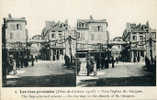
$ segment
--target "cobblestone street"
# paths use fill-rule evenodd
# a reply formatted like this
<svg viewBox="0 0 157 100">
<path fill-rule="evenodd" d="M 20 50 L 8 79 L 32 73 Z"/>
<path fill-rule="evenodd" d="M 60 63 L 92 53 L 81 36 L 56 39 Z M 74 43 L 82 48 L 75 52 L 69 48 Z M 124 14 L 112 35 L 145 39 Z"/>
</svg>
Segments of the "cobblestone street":
<svg viewBox="0 0 157 100">
<path fill-rule="evenodd" d="M 85 64 L 82 64 L 83 69 L 85 69 L 79 74 L 81 75 L 77 76 L 77 86 L 123 86 L 130 85 L 134 86 L 139 85 L 150 85 L 155 84 L 155 74 L 153 77 L 151 72 L 148 72 L 144 71 L 143 66 L 144 68 L 144 63 L 125 63 L 119 62 L 121 63 L 115 64 L 115 68 L 111 68 L 111 63 L 109 69 L 105 69 L 97 72 L 97 76 L 89 75 L 91 76 L 86 76 Z"/>
<path fill-rule="evenodd" d="M 68 69 L 63 66 L 63 63 L 50 61 L 40 61 L 36 63 L 35 62 L 35 66 L 30 66 L 17 71 L 18 73 L 15 75 L 8 75 L 7 78 L 7 86 L 14 86 L 18 87 L 23 86 L 27 87 L 28 86 L 32 87 L 35 86 L 42 86 L 46 87 L 51 86 L 75 86 L 75 82 L 76 83 L 74 70 Z"/>
</svg>

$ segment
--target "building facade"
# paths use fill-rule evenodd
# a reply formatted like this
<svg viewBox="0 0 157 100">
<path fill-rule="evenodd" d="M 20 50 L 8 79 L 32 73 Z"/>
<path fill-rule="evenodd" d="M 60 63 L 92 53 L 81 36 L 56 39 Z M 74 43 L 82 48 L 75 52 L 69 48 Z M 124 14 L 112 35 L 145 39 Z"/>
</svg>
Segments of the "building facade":
<svg viewBox="0 0 157 100">
<path fill-rule="evenodd" d="M 114 39 L 109 43 L 113 45 L 111 49 L 112 56 L 115 58 L 120 59 L 121 57 L 121 52 L 123 48 L 123 44 L 125 43 L 122 39 L 122 37 L 119 36 L 119 37 L 112 38 Z"/>
<path fill-rule="evenodd" d="M 26 53 L 28 50 L 27 46 L 28 36 L 28 30 L 26 28 L 27 22 L 25 18 L 24 17 L 22 18 L 14 18 L 9 14 L 10 15 L 6 18 L 4 18 L 4 23 L 6 26 L 5 33 L 6 31 L 5 36 L 3 33 L 2 37 L 5 38 L 6 46 L 7 49 L 9 54 L 14 54 L 14 55 L 18 52 L 22 54 L 26 54 Z M 3 37 L 4 36 L 6 37 Z"/>
<path fill-rule="evenodd" d="M 146 37 L 147 38 L 148 31 L 147 31 L 149 27 L 149 23 L 148 22 L 145 24 L 137 24 L 127 23 L 126 28 L 123 33 L 123 37 L 122 35 L 123 40 L 130 44 L 131 45 L 127 45 L 130 46 L 128 51 L 129 55 L 126 56 L 130 56 L 128 58 L 128 61 L 135 62 L 144 61 L 145 55 L 146 57 L 146 52 L 147 48 L 146 47 L 147 41 Z"/>
<path fill-rule="evenodd" d="M 147 56 L 149 60 L 157 59 L 156 58 L 156 30 L 154 29 L 149 29 L 147 34 L 146 35 L 146 42 L 147 40 L 146 45 L 146 58 Z"/>
<path fill-rule="evenodd" d="M 44 29 L 43 28 L 42 33 L 41 35 L 43 40 L 47 41 L 46 43 L 42 45 L 41 57 L 42 56 L 43 58 L 41 59 L 48 60 L 62 60 L 63 58 L 64 53 L 65 55 L 65 35 L 67 35 L 68 31 L 68 24 L 65 20 L 65 23 L 61 22 L 47 21 L 46 20 L 46 25 Z"/>
<path fill-rule="evenodd" d="M 79 33 L 80 37 L 78 40 L 78 44 L 77 48 L 79 48 L 76 50 L 81 51 L 86 51 L 97 50 L 99 47 L 100 46 L 96 44 L 107 44 L 109 40 L 109 32 L 107 31 L 108 23 L 106 20 L 107 19 L 94 19 L 91 15 L 89 19 L 78 19 L 77 22 L 77 32 Z"/>
<path fill-rule="evenodd" d="M 29 40 L 30 46 L 30 50 L 32 55 L 37 56 L 39 59 L 41 55 L 41 53 L 40 55 L 41 45 L 42 39 L 41 35 L 35 35 Z"/>
</svg>

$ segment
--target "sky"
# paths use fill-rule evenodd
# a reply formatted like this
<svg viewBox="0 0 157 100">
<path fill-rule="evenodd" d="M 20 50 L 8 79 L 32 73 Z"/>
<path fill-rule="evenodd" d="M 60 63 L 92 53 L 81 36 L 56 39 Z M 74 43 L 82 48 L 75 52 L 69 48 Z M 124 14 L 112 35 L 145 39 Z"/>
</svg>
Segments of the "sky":
<svg viewBox="0 0 157 100">
<path fill-rule="evenodd" d="M 2 21 L 3 17 L 7 17 L 9 13 L 14 17 L 26 17 L 27 23 L 27 28 L 29 33 L 29 37 L 31 37 L 36 34 L 41 34 L 41 32 L 45 25 L 45 21 L 64 21 L 67 19 L 69 24 L 73 27 L 77 26 L 76 25 L 77 19 L 88 19 L 90 15 L 92 15 L 94 19 L 107 19 L 108 25 L 109 23 L 108 29 L 111 38 L 118 36 L 122 36 L 124 30 L 127 22 L 134 23 L 139 23 L 143 24 L 147 21 L 149 21 L 151 27 L 155 29 L 157 28 L 157 0 L 1 0 L 0 3 L 0 24 L 2 24 Z"/>
</svg>

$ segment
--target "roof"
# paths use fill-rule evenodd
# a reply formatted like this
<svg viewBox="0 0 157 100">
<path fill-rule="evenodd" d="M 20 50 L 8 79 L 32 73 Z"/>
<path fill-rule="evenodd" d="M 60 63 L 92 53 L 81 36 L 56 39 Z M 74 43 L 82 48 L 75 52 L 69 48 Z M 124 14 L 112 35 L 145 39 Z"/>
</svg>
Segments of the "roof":
<svg viewBox="0 0 157 100">
<path fill-rule="evenodd" d="M 52 31 L 63 31 L 67 30 L 68 26 L 68 24 L 62 23 L 54 23 L 52 24 L 51 24 L 47 26 L 44 27 L 42 31 L 42 34 L 41 34 L 44 38 L 47 34 L 48 33 Z"/>
<path fill-rule="evenodd" d="M 98 19 L 78 19 L 77 22 L 90 23 L 103 23 L 107 22 L 106 19 L 96 20 Z"/>
<path fill-rule="evenodd" d="M 139 23 L 140 24 L 128 23 L 128 25 L 127 30 L 138 31 L 146 31 L 144 30 L 148 29 L 149 26 L 148 25 Z"/>
<path fill-rule="evenodd" d="M 10 21 L 22 21 L 26 22 L 26 21 L 25 17 L 21 17 L 23 18 L 5 18 L 7 22 Z"/>
<path fill-rule="evenodd" d="M 118 37 L 114 37 L 113 40 L 113 41 L 122 40 L 122 37 L 120 36 L 116 36 Z"/>
<path fill-rule="evenodd" d="M 151 29 L 151 32 L 156 32 L 156 29 Z"/>
<path fill-rule="evenodd" d="M 31 38 L 34 39 L 41 39 L 42 36 L 38 34 L 39 35 L 35 35 Z"/>
</svg>

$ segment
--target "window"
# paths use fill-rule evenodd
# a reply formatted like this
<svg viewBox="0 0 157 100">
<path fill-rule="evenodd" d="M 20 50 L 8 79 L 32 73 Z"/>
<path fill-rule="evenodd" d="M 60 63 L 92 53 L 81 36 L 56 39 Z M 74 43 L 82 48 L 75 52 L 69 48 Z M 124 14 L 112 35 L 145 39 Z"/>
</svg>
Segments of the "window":
<svg viewBox="0 0 157 100">
<path fill-rule="evenodd" d="M 84 23 L 82 23 L 82 28 L 84 28 Z"/>
<path fill-rule="evenodd" d="M 93 26 L 92 29 L 94 32 L 97 32 L 98 30 L 96 26 Z"/>
<path fill-rule="evenodd" d="M 10 24 L 10 29 L 12 30 L 16 30 L 16 25 L 14 24 Z"/>
<path fill-rule="evenodd" d="M 94 34 L 91 34 L 91 40 L 94 40 Z"/>
<path fill-rule="evenodd" d="M 85 40 L 85 34 L 83 33 L 80 34 L 82 40 Z"/>
<path fill-rule="evenodd" d="M 144 57 L 144 51 L 141 51 L 141 56 Z"/>
<path fill-rule="evenodd" d="M 22 25 L 20 24 L 16 24 L 16 29 L 18 30 L 22 30 Z"/>
<path fill-rule="evenodd" d="M 94 32 L 103 32 L 103 30 L 102 26 L 91 26 L 91 30 Z"/>
<path fill-rule="evenodd" d="M 79 27 L 80 29 L 82 25 L 80 24 L 82 23 L 79 23 Z"/>
<path fill-rule="evenodd" d="M 60 54 L 63 55 L 63 50 L 60 50 Z"/>
<path fill-rule="evenodd" d="M 85 28 L 88 28 L 88 26 L 89 25 L 85 24 Z"/>
<path fill-rule="evenodd" d="M 120 49 L 121 47 L 119 44 L 118 48 Z"/>
<path fill-rule="evenodd" d="M 17 24 L 16 27 L 17 30 L 20 30 L 20 24 Z"/>
<path fill-rule="evenodd" d="M 140 36 L 140 41 L 143 41 L 143 36 Z"/>
<path fill-rule="evenodd" d="M 98 33 L 100 30 L 101 26 L 98 26 Z"/>
<path fill-rule="evenodd" d="M 10 35 L 10 39 L 13 39 L 13 33 L 11 31 Z"/>
<path fill-rule="evenodd" d="M 133 40 L 137 40 L 137 37 L 135 36 L 133 36 Z"/>
<path fill-rule="evenodd" d="M 60 32 L 59 34 L 59 38 L 61 39 L 62 38 L 62 34 Z"/>
<path fill-rule="evenodd" d="M 53 34 L 51 34 L 51 37 L 54 38 L 56 36 Z"/>
</svg>

